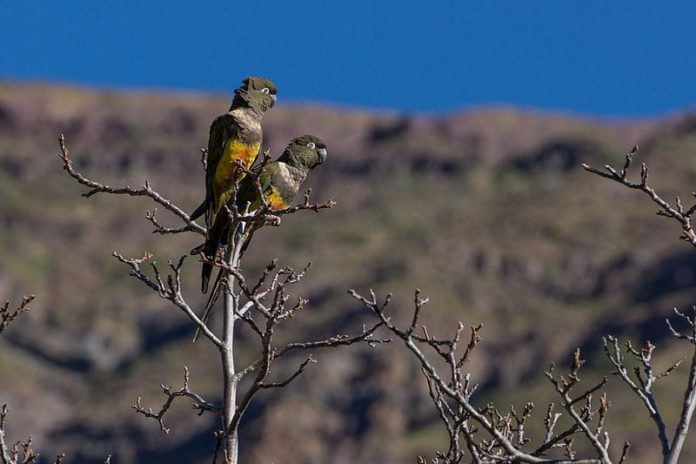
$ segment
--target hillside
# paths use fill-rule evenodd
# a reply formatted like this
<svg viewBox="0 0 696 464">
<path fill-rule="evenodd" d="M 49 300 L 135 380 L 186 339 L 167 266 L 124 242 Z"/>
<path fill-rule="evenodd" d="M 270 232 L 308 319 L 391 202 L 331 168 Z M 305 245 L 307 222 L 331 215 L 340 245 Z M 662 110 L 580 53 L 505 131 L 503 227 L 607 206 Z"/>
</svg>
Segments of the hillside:
<svg viewBox="0 0 696 464">
<path fill-rule="evenodd" d="M 449 334 L 457 322 L 484 323 L 484 344 L 472 362 L 473 375 L 482 386 L 480 401 L 497 400 L 502 404 L 549 401 L 551 389 L 541 374 L 551 360 L 567 363 L 575 347 L 584 347 L 593 375 L 608 367 L 600 355 L 601 336 L 607 333 L 657 343 L 660 368 L 683 356 L 669 338 L 663 322 L 674 306 L 686 308 L 696 301 L 696 254 L 677 239 L 678 227 L 653 213 L 655 209 L 643 196 L 584 173 L 579 164 L 621 164 L 624 152 L 639 143 L 639 159 L 650 166 L 654 186 L 666 197 L 688 196 L 696 182 L 696 116 L 687 114 L 657 121 L 600 121 L 560 115 L 494 109 L 428 117 L 282 104 L 265 117 L 266 145 L 277 155 L 291 137 L 305 133 L 317 134 L 329 145 L 329 160 L 314 173 L 310 183 L 316 200 L 336 199 L 333 210 L 287 217 L 281 227 L 261 230 L 247 256 L 246 272 L 255 273 L 276 256 L 282 264 L 300 266 L 312 261 L 311 271 L 298 292 L 311 302 L 283 336 L 292 339 L 359 330 L 367 314 L 347 296 L 347 288 L 395 293 L 395 306 L 407 315 L 415 286 L 432 298 L 425 317 L 432 330 Z M 147 178 L 156 190 L 191 211 L 204 195 L 199 149 L 206 144 L 209 122 L 228 107 L 227 96 L 127 93 L 0 83 L 0 297 L 16 300 L 28 292 L 38 295 L 32 311 L 0 337 L 0 402 L 12 406 L 11 433 L 18 438 L 31 432 L 46 456 L 64 450 L 74 463 L 97 463 L 110 453 L 118 464 L 206 462 L 216 421 L 210 417 L 192 418 L 192 411 L 182 403 L 169 420 L 171 435 L 162 435 L 155 423 L 135 415 L 130 406 L 139 395 L 147 405 L 159 405 L 159 383 L 179 385 L 184 365 L 189 366 L 195 388 L 213 398 L 217 387 L 217 357 L 205 343 L 191 344 L 192 331 L 185 318 L 127 275 L 127 270 L 109 255 L 115 249 L 132 257 L 150 250 L 161 262 L 181 256 L 200 242 L 197 236 L 154 236 L 143 214 L 152 205 L 142 198 L 80 197 L 82 189 L 62 173 L 56 137 L 64 132 L 77 167 L 90 177 L 111 183 L 139 185 Z M 415 363 L 396 345 L 376 348 L 353 348 L 317 354 L 319 363 L 281 394 L 262 394 L 243 425 L 242 462 L 397 464 L 439 447 L 444 438 Z M 609 389 L 615 407 L 609 419 L 616 443 L 631 438 L 633 462 L 655 462 L 654 434 L 638 403 L 612 378 Z M 184 277 L 190 300 L 201 304 L 198 263 L 190 259 Z M 669 397 L 678 394 L 672 385 L 685 376 L 683 369 L 657 391 Z M 683 461 L 696 460 L 696 441 L 692 440 Z M 666 408 L 667 419 L 673 421 L 678 409 Z M 241 336 L 242 356 L 250 356 L 249 349 Z M 160 220 L 175 222 L 160 210 Z"/>
</svg>

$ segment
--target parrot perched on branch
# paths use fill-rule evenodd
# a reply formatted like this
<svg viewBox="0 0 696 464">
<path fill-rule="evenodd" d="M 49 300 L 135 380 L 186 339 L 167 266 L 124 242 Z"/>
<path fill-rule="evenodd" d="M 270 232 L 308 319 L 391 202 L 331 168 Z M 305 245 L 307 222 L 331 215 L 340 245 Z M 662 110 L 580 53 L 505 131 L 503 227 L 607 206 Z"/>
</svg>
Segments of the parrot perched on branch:
<svg viewBox="0 0 696 464">
<path fill-rule="evenodd" d="M 208 243 L 219 238 L 211 237 L 210 231 L 214 228 L 221 209 L 231 198 L 236 187 L 256 159 L 261 147 L 263 133 L 261 123 L 263 114 L 276 104 L 276 86 L 266 78 L 249 77 L 244 79 L 241 86 L 235 90 L 235 95 L 229 111 L 214 120 L 210 128 L 206 169 L 206 196 L 204 201 L 191 215 L 192 221 L 205 213 L 205 220 L 208 231 L 204 248 L 216 250 L 219 243 Z M 213 268 L 205 262 L 203 273 L 209 275 Z M 207 292 L 207 280 L 203 279 L 202 291 Z"/>
<path fill-rule="evenodd" d="M 271 213 L 275 210 L 281 210 L 291 207 L 303 183 L 310 171 L 326 160 L 328 152 L 325 143 L 314 135 L 303 135 L 292 140 L 278 159 L 256 168 L 240 182 L 236 199 L 236 209 L 243 212 L 247 207 L 251 213 L 263 205 L 256 182 L 259 184 Z M 224 213 L 219 215 L 215 224 L 209 232 L 209 239 L 205 242 L 204 256 L 216 257 L 218 245 L 226 245 L 229 237 L 230 216 Z M 242 253 L 245 251 L 254 233 L 265 224 L 263 220 L 245 226 L 239 224 L 238 239 L 243 240 Z M 223 273 L 221 269 L 216 279 L 202 318 L 205 322 L 220 292 Z M 207 288 L 213 265 L 209 264 L 204 270 L 202 287 Z M 198 337 L 198 330 L 194 340 Z"/>
</svg>

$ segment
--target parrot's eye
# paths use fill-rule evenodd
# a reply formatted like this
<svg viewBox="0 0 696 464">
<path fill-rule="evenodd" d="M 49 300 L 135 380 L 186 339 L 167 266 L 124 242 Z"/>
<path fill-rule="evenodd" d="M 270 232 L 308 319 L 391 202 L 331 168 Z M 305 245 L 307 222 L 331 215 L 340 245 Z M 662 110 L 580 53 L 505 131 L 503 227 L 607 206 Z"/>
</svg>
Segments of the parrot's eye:
<svg viewBox="0 0 696 464">
<path fill-rule="evenodd" d="M 268 94 L 270 93 L 270 89 L 266 87 L 265 87 L 260 91 L 263 93 Z"/>
<path fill-rule="evenodd" d="M 307 145 L 307 147 L 311 149 L 315 149 L 316 146 L 314 142 L 309 142 Z"/>
</svg>

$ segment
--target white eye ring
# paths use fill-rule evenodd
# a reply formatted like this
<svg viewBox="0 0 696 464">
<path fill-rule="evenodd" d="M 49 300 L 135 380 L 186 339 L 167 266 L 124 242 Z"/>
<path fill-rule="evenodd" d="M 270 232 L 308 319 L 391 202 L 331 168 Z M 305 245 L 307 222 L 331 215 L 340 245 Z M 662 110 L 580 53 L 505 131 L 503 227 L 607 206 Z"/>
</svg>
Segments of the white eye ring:
<svg viewBox="0 0 696 464">
<path fill-rule="evenodd" d="M 315 149 L 316 146 L 314 142 L 309 142 L 307 145 L 307 147 L 311 149 Z"/>
<path fill-rule="evenodd" d="M 263 93 L 268 94 L 270 93 L 270 89 L 265 87 L 260 91 Z"/>
</svg>

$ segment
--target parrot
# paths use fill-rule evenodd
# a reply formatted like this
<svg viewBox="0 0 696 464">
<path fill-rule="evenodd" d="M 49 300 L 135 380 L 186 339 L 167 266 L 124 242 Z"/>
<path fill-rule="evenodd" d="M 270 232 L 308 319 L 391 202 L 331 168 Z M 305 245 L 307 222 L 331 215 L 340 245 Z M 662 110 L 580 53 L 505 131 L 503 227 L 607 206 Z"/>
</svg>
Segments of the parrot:
<svg viewBox="0 0 696 464">
<path fill-rule="evenodd" d="M 242 81 L 242 86 L 236 89 L 233 101 L 228 112 L 217 117 L 211 124 L 209 137 L 205 179 L 206 193 L 204 201 L 190 216 L 193 221 L 204 214 L 207 229 L 205 249 L 217 249 L 218 243 L 208 243 L 219 238 L 211 236 L 210 232 L 214 227 L 222 206 L 228 202 L 237 186 L 256 159 L 260 150 L 263 136 L 261 123 L 264 113 L 275 105 L 277 89 L 269 79 L 257 77 L 248 77 Z M 202 274 L 209 276 L 213 267 L 208 263 L 204 263 Z M 204 277 L 202 281 L 202 292 L 207 292 L 207 281 Z M 238 163 L 242 165 L 242 170 Z"/>
<path fill-rule="evenodd" d="M 326 160 L 328 152 L 325 143 L 314 135 L 303 135 L 292 140 L 276 160 L 252 170 L 253 175 L 244 177 L 239 184 L 236 200 L 236 208 L 240 211 L 247 209 L 252 213 L 263 205 L 254 179 L 257 179 L 271 212 L 289 208 L 294 201 L 303 183 L 311 171 Z M 216 256 L 218 245 L 226 245 L 229 234 L 230 219 L 227 214 L 220 214 L 210 233 L 212 240 L 206 241 L 205 256 Z M 243 223 L 238 226 L 243 231 L 234 231 L 242 241 L 242 253 L 246 250 L 254 233 L 263 226 L 264 221 L 258 221 L 248 225 L 246 231 Z M 222 269 L 218 274 L 201 320 L 205 323 L 222 289 L 221 282 L 223 274 Z M 203 278 L 209 281 L 210 273 Z M 198 338 L 199 332 L 197 330 L 194 341 Z M 209 270 L 212 272 L 212 263 Z"/>
</svg>

